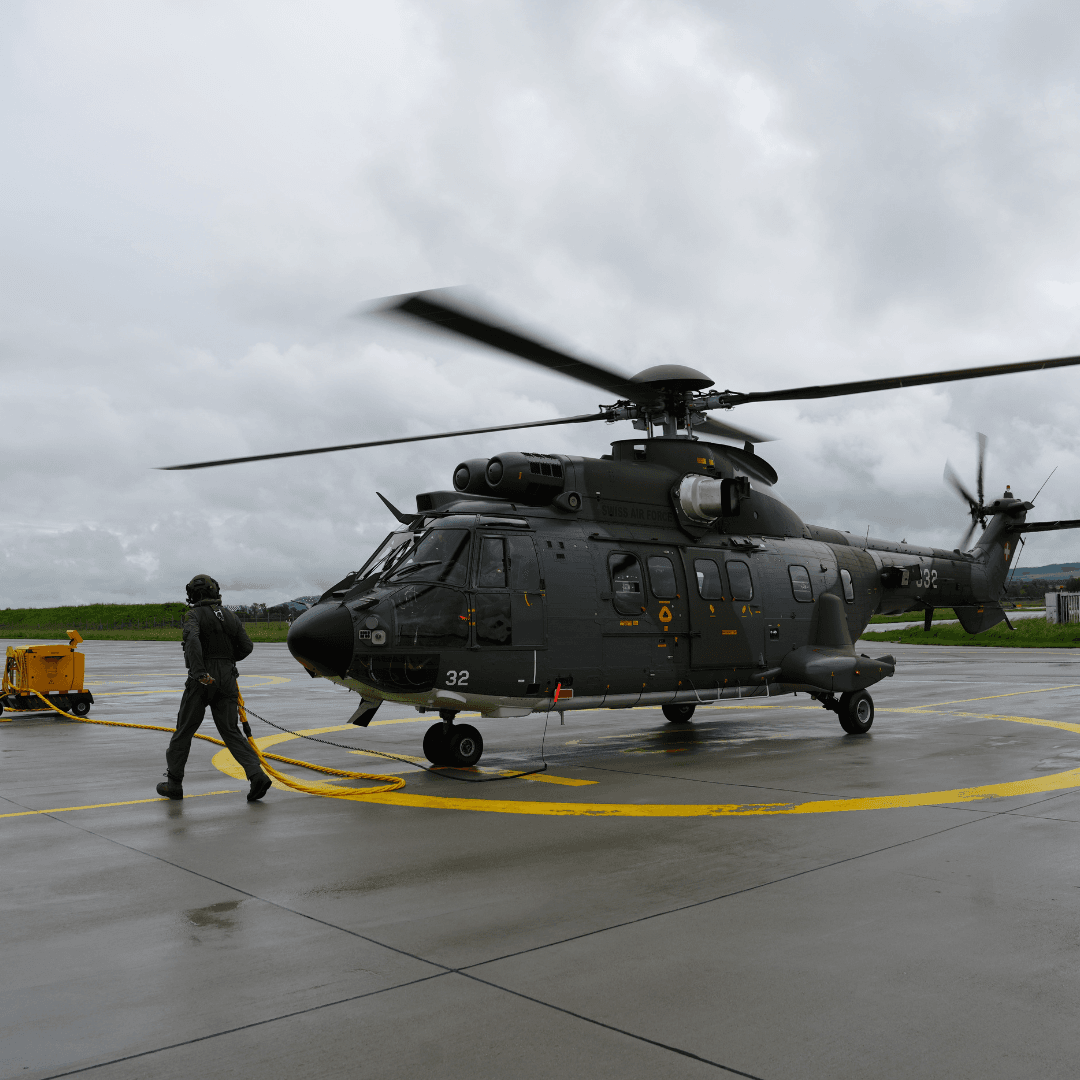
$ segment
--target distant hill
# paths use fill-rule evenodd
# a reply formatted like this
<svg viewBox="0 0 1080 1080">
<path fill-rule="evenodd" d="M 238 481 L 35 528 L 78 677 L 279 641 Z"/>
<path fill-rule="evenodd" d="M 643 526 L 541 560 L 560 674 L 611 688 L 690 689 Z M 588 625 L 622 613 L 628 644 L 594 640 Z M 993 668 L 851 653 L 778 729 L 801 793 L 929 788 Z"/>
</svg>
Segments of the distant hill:
<svg viewBox="0 0 1080 1080">
<path fill-rule="evenodd" d="M 1080 576 L 1080 561 L 1075 563 L 1063 564 L 1053 564 L 1036 567 L 1019 567 L 1013 571 L 1013 580 L 1033 580 L 1038 579 L 1053 580 L 1057 579 L 1066 580 L 1070 578 Z"/>
</svg>

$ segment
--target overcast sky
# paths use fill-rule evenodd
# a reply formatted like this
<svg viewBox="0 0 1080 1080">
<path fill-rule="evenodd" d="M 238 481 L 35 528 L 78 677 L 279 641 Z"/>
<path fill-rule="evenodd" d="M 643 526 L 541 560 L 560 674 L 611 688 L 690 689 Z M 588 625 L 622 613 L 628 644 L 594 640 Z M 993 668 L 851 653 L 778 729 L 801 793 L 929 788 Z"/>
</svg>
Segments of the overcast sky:
<svg viewBox="0 0 1080 1080">
<path fill-rule="evenodd" d="M 748 390 L 1080 353 L 1080 7 L 1063 2 L 573 2 L 62 2 L 10 0 L 0 8 L 0 444 L 3 448 L 0 606 L 179 599 L 194 572 L 217 576 L 229 602 L 272 601 L 318 591 L 359 564 L 393 524 L 374 491 L 411 510 L 415 492 L 448 488 L 458 460 L 513 449 L 599 455 L 629 424 L 496 435 L 188 473 L 155 472 L 152 466 L 591 411 L 604 395 L 477 348 L 447 344 L 348 317 L 367 298 L 465 282 L 533 328 L 630 373 L 662 361 L 705 369 L 721 388 Z M 946 457 L 973 483 L 976 430 L 989 435 L 988 495 L 1006 485 L 1028 498 L 1058 465 L 1032 517 L 1080 517 L 1080 368 L 828 401 L 744 407 L 731 419 L 784 437 L 760 449 L 781 474 L 776 492 L 809 522 L 952 548 L 966 527 L 965 507 L 941 482 Z M 1080 558 L 1080 533 L 1034 537 L 1021 557 L 1026 566 Z"/>
</svg>

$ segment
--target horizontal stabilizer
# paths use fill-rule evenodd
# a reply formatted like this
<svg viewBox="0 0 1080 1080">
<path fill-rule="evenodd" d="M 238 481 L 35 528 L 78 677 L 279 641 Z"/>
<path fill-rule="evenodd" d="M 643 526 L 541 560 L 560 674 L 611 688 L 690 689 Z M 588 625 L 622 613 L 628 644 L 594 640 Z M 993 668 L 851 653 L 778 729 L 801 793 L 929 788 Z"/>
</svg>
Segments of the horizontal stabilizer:
<svg viewBox="0 0 1080 1080">
<path fill-rule="evenodd" d="M 1012 533 L 1023 533 L 1053 531 L 1080 528 L 1080 518 L 1063 520 L 1043 522 L 1027 522 L 1008 525 L 1008 531 Z"/>
</svg>

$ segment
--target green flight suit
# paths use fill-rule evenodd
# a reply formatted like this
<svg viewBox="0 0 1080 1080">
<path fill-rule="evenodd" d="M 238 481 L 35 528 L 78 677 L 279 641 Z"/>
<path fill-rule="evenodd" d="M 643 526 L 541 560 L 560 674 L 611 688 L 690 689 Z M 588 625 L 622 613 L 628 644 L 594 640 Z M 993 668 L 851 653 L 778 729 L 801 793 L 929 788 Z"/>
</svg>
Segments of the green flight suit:
<svg viewBox="0 0 1080 1080">
<path fill-rule="evenodd" d="M 188 675 L 175 729 L 166 754 L 168 774 L 178 782 L 182 780 L 193 736 L 200 726 L 209 705 L 220 736 L 250 781 L 265 776 L 257 757 L 238 726 L 238 691 L 236 662 L 251 654 L 253 645 L 241 621 L 232 611 L 222 608 L 220 599 L 198 601 L 186 614 L 183 625 L 183 649 Z M 207 673 L 215 680 L 211 685 L 203 685 L 197 680 Z"/>
</svg>

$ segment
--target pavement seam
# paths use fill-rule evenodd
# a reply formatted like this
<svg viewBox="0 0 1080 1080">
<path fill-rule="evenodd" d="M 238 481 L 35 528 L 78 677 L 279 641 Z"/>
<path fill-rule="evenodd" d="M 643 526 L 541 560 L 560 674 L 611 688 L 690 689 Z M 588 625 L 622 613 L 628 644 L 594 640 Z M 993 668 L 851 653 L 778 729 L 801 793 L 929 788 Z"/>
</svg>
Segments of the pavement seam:
<svg viewBox="0 0 1080 1080">
<path fill-rule="evenodd" d="M 231 1028 L 195 1037 L 171 1044 L 89 1065 L 39 1078 L 39 1080 L 58 1080 L 62 1078 L 180 1048 L 238 1032 L 315 1012 L 335 1006 L 360 1000 L 390 991 L 409 987 L 454 973 L 452 968 L 406 982 L 358 994 L 272 1017 L 254 1021 Z"/>
<path fill-rule="evenodd" d="M 728 1066 L 676 1046 L 658 1041 L 615 1026 L 543 1000 L 473 975 L 463 969 L 456 972 L 476 982 L 512 995 L 602 1028 L 668 1051 L 709 1065 L 749 1080 L 764 1080 L 760 1076 Z"/>
<path fill-rule="evenodd" d="M 713 897 L 650 914 L 523 950 L 467 965 L 455 970 L 466 975 L 471 969 L 538 951 L 665 916 L 689 910 L 802 877 L 813 873 L 855 861 L 950 832 L 978 822 L 1017 814 L 1021 811 L 1075 793 L 1074 788 L 1022 806 L 999 811 L 985 810 L 942 803 L 940 809 L 963 810 L 979 816 L 935 832 L 912 838 L 791 874 Z M 1072 819 L 1054 818 L 1049 820 L 1068 822 Z"/>
<path fill-rule="evenodd" d="M 292 908 L 225 882 L 201 872 L 174 862 L 154 853 L 146 851 L 49 813 L 43 813 L 41 817 L 46 817 L 137 854 L 151 858 L 181 871 L 214 883 L 252 899 L 320 925 L 337 930 L 376 946 L 431 966 L 442 968 L 441 974 L 456 971 L 453 967 L 429 960 L 400 948 L 389 945 L 350 929 Z M 23 805 L 10 800 L 15 805 Z"/>
<path fill-rule="evenodd" d="M 701 907 L 796 879 L 934 837 L 968 826 L 985 818 L 973 818 L 949 827 L 882 847 L 836 860 L 715 896 L 653 913 L 542 944 L 533 947 L 464 966 L 457 970 L 464 974 L 477 967 L 528 954 L 600 934 Z M 990 814 L 989 817 L 1002 816 Z"/>
</svg>

